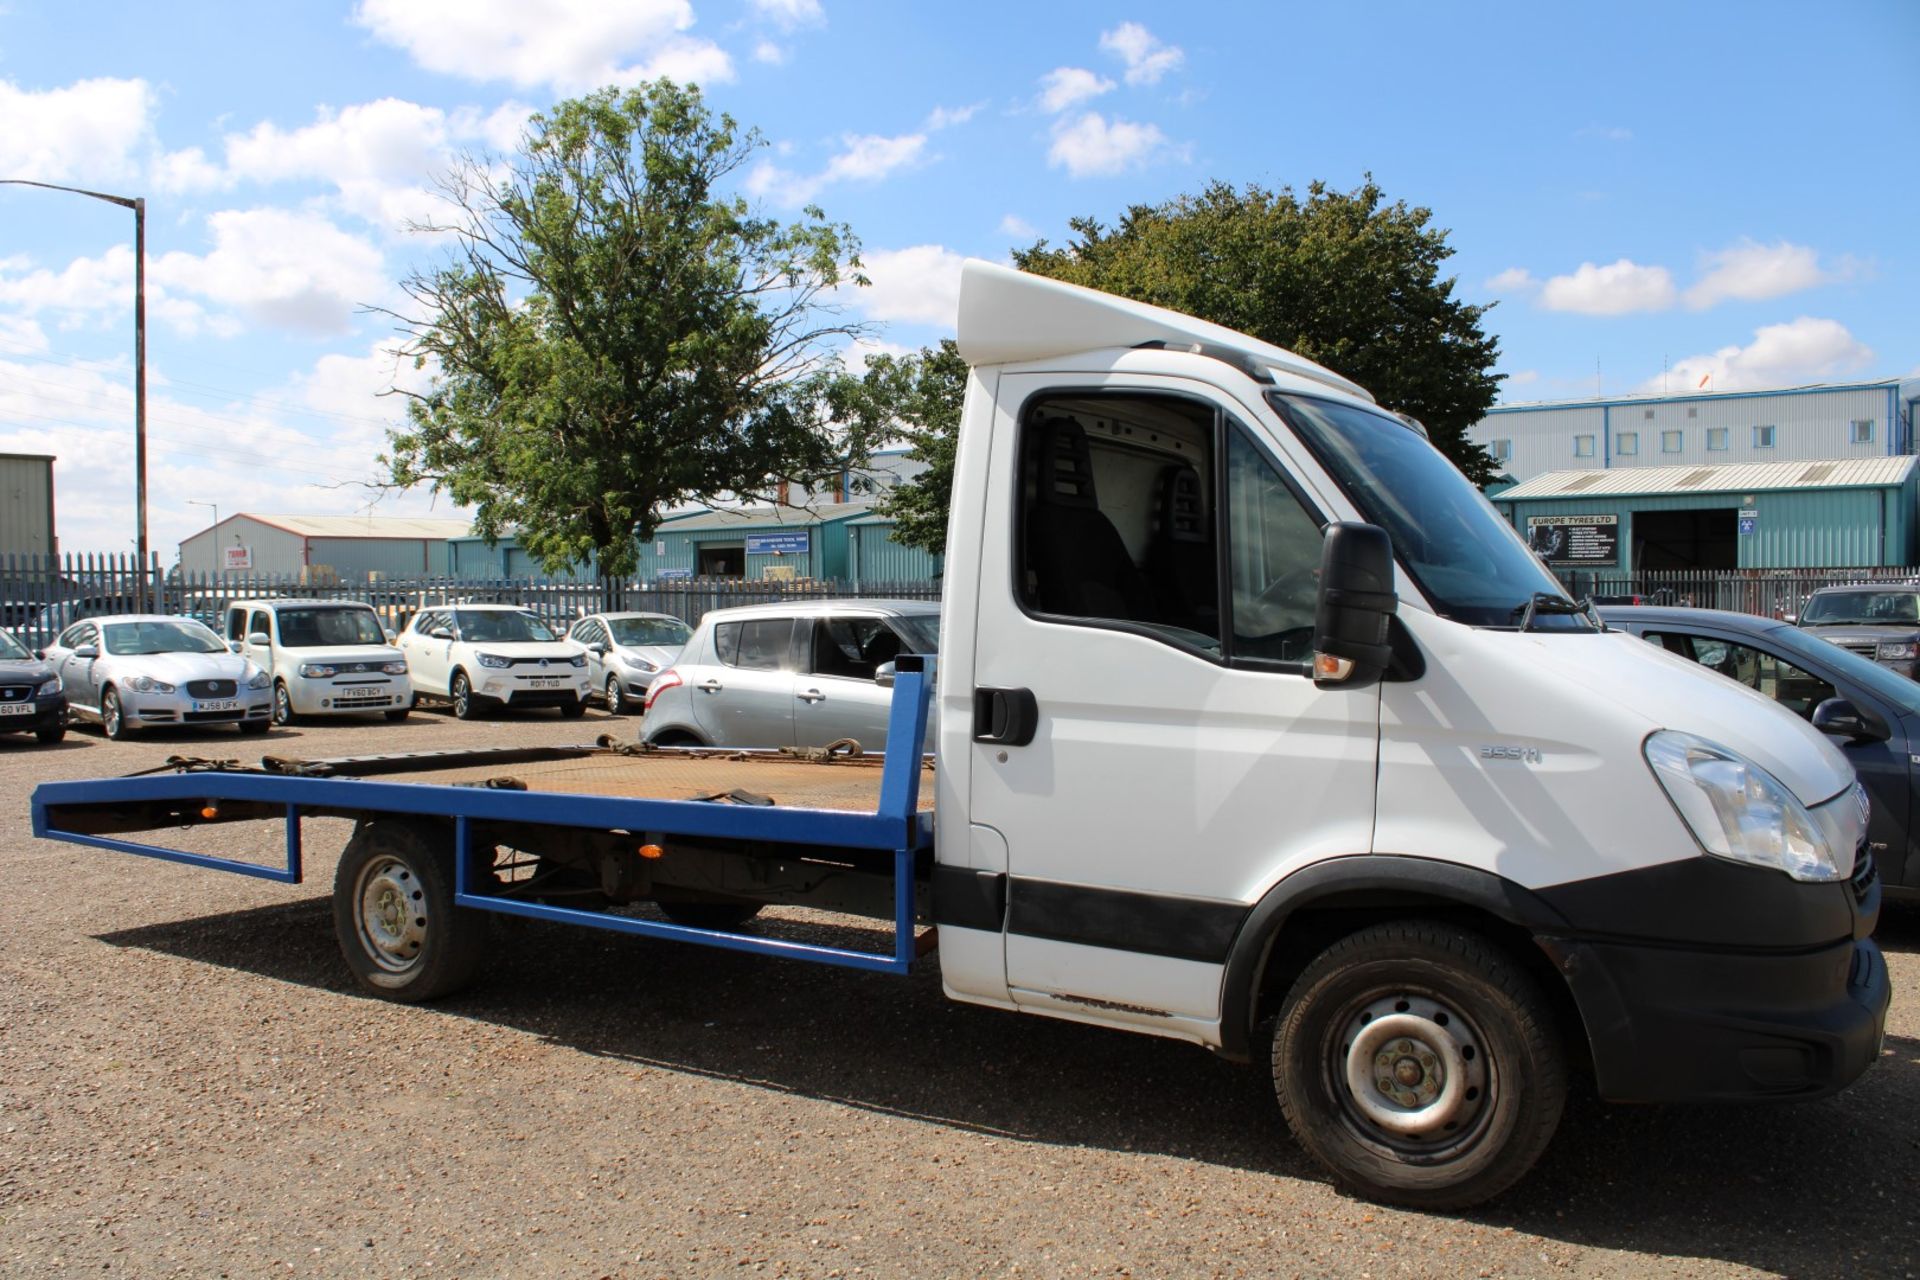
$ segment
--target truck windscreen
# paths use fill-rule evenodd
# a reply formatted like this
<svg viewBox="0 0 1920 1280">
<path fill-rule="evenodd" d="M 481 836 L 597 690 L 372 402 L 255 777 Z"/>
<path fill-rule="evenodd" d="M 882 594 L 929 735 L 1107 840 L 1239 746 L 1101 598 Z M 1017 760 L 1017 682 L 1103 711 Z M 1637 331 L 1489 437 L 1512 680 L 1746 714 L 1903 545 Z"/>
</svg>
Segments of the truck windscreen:
<svg viewBox="0 0 1920 1280">
<path fill-rule="evenodd" d="M 1564 601 L 1567 593 L 1481 493 L 1422 436 L 1387 415 L 1315 397 L 1268 392 L 1269 402 L 1346 492 L 1366 520 L 1387 530 L 1400 561 L 1439 614 L 1472 626 L 1517 627 L 1537 592 Z M 1586 614 L 1535 609 L 1530 625 L 1539 630 L 1593 630 L 1595 625 Z"/>
</svg>

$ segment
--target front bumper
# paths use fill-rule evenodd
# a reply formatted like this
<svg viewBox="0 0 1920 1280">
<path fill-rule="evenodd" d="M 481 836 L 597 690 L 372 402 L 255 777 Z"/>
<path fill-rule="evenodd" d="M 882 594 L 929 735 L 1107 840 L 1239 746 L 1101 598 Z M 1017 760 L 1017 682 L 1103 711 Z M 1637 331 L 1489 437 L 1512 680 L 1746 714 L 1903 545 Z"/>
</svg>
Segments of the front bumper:
<svg viewBox="0 0 1920 1280">
<path fill-rule="evenodd" d="M 363 675 L 355 674 L 331 679 L 303 678 L 287 685 L 296 714 L 307 715 L 355 714 L 411 707 L 414 693 L 408 676 Z"/>
<path fill-rule="evenodd" d="M 15 732 L 33 732 L 64 723 L 68 701 L 63 693 L 23 704 L 30 709 L 25 712 L 8 712 L 0 715 L 0 733 Z"/>
<path fill-rule="evenodd" d="M 521 678 L 489 678 L 481 681 L 474 691 L 480 695 L 509 707 L 548 707 L 569 705 L 584 702 L 592 691 L 587 679 L 583 676 L 555 688 L 529 688 Z"/>
<path fill-rule="evenodd" d="M 271 690 L 258 690 L 242 687 L 236 695 L 227 699 L 197 699 L 177 692 L 172 694 L 142 693 L 124 688 L 120 694 L 123 715 L 128 726 L 137 728 L 235 723 L 271 719 Z M 238 701 L 239 708 L 216 711 L 196 710 L 197 706 L 212 701 Z"/>
</svg>

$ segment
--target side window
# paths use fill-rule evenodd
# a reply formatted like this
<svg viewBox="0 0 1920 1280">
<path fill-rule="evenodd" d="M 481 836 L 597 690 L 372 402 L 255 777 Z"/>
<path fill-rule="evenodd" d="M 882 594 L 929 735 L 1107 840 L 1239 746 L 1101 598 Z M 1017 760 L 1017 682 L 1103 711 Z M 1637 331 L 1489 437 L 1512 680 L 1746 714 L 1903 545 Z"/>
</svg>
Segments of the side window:
<svg viewBox="0 0 1920 1280">
<path fill-rule="evenodd" d="M 271 638 L 273 634 L 271 620 L 266 612 L 261 610 L 254 610 L 252 614 L 248 626 L 248 634 L 265 633 Z"/>
<path fill-rule="evenodd" d="M 715 645 L 720 660 L 728 665 L 750 670 L 778 670 L 787 667 L 791 648 L 793 624 L 791 619 L 779 618 L 720 624 L 716 628 Z"/>
<path fill-rule="evenodd" d="M 1837 696 L 1835 688 L 1825 680 L 1772 653 L 1741 644 L 1697 635 L 1691 637 L 1665 636 L 1662 641 L 1690 640 L 1693 659 L 1771 698 L 1796 714 L 1809 719 L 1821 701 Z"/>
<path fill-rule="evenodd" d="M 234 608 L 227 611 L 226 639 L 234 640 L 246 638 L 243 622 L 245 614 L 243 609 Z"/>
<path fill-rule="evenodd" d="M 93 628 L 84 622 L 68 627 L 61 635 L 57 643 L 63 648 L 72 649 L 80 647 L 91 641 Z"/>
<path fill-rule="evenodd" d="M 871 681 L 879 664 L 893 661 L 903 648 L 898 635 L 881 619 L 872 617 L 831 617 L 814 620 L 809 669 L 813 674 Z"/>
<path fill-rule="evenodd" d="M 1272 465 L 1239 429 L 1228 435 L 1227 470 L 1228 546 L 1232 588 L 1233 656 L 1290 663 L 1309 663 L 1323 538 L 1319 523 L 1306 511 Z"/>
<path fill-rule="evenodd" d="M 740 632 L 744 624 L 736 622 L 717 624 L 714 631 L 714 647 L 717 660 L 726 665 L 737 665 Z"/>
</svg>

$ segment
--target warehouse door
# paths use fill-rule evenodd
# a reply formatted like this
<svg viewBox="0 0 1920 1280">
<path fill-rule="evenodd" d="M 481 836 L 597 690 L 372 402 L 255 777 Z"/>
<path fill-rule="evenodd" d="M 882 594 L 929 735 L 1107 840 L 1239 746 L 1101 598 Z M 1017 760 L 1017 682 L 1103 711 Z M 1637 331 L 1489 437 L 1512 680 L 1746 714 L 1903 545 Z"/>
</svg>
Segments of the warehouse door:
<svg viewBox="0 0 1920 1280">
<path fill-rule="evenodd" d="M 1736 508 L 1641 511 L 1632 512 L 1634 568 L 1639 571 L 1701 569 L 1732 569 L 1738 567 Z"/>
</svg>

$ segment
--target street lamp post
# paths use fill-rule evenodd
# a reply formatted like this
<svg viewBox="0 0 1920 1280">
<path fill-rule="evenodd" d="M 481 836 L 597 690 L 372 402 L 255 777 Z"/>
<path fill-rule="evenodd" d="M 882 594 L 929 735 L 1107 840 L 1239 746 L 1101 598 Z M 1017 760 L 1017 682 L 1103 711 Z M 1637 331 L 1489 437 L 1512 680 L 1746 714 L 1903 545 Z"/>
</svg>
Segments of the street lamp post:
<svg viewBox="0 0 1920 1280">
<path fill-rule="evenodd" d="M 136 263 L 135 319 L 136 506 L 138 567 L 136 601 L 139 608 L 145 611 L 150 585 L 147 580 L 149 556 L 147 501 L 146 365 L 145 356 L 144 259 L 145 201 L 143 197 L 125 197 L 74 187 L 23 179 L 0 179 L 0 185 L 24 185 L 79 194 L 130 209 L 134 212 Z"/>
<path fill-rule="evenodd" d="M 220 548 L 218 541 L 219 514 L 217 502 L 186 499 L 187 505 L 198 505 L 209 506 L 213 512 L 213 525 L 210 531 L 211 554 L 213 562 L 210 567 L 210 572 L 217 574 L 219 570 Z"/>
</svg>

